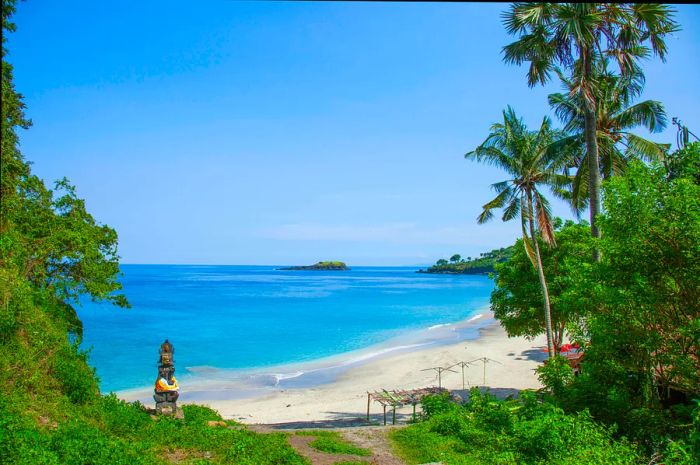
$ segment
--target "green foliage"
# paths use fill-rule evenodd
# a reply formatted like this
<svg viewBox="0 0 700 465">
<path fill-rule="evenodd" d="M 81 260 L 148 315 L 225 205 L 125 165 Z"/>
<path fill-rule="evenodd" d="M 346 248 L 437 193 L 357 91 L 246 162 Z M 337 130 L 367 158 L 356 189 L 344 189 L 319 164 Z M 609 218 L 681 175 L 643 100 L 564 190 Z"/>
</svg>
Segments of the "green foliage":
<svg viewBox="0 0 700 465">
<path fill-rule="evenodd" d="M 574 377 L 573 370 L 570 365 L 568 360 L 564 357 L 559 355 L 547 360 L 547 363 L 540 366 L 536 369 L 539 379 L 543 386 L 556 396 L 561 395 L 565 387 L 570 384 Z"/>
<path fill-rule="evenodd" d="M 8 465 L 31 463 L 71 465 L 86 464 L 114 465 L 131 464 L 161 464 L 168 453 L 176 450 L 188 460 L 207 459 L 206 463 L 220 464 L 233 463 L 249 465 L 271 464 L 309 465 L 288 444 L 283 434 L 260 435 L 228 421 L 234 428 L 207 426 L 207 420 L 221 418 L 217 413 L 205 407 L 184 405 L 185 421 L 164 417 L 154 419 L 138 404 L 126 403 L 111 395 L 96 398 L 93 402 L 73 409 L 69 419 L 44 427 L 38 426 L 35 421 L 17 412 L 16 398 L 12 403 L 0 400 L 0 454 Z"/>
<path fill-rule="evenodd" d="M 544 464 L 548 463 L 575 464 L 631 464 L 641 462 L 635 447 L 623 440 L 613 440 L 613 431 L 595 422 L 586 412 L 570 415 L 548 403 L 538 401 L 534 394 L 524 393 L 522 399 L 501 401 L 486 393 L 482 395 L 477 388 L 470 391 L 470 401 L 460 407 L 445 409 L 428 416 L 427 420 L 392 433 L 392 438 L 404 458 L 411 464 L 439 461 L 451 464 Z"/>
<path fill-rule="evenodd" d="M 638 395 L 640 405 L 649 406 L 657 399 L 665 400 L 669 388 L 694 396 L 700 395 L 700 372 L 697 367 L 700 347 L 700 185 L 685 177 L 667 181 L 665 170 L 659 167 L 650 168 L 638 163 L 631 166 L 627 175 L 611 179 L 605 186 L 605 214 L 599 220 L 604 232 L 601 248 L 606 258 L 599 269 L 600 290 L 597 294 L 600 310 L 590 323 L 595 360 L 607 359 L 606 363 L 636 379 L 631 388 L 649 392 L 649 397 Z"/>
<path fill-rule="evenodd" d="M 593 242 L 590 235 L 590 229 L 586 223 L 578 223 L 556 221 L 555 236 L 557 247 L 547 247 L 540 238 L 540 248 L 543 270 L 548 284 L 552 321 L 554 346 L 558 349 L 562 343 L 566 330 L 586 316 L 590 309 L 590 299 L 587 292 L 582 292 L 581 282 L 590 272 L 592 265 L 592 256 Z M 533 338 L 545 332 L 545 321 L 542 309 L 542 295 L 539 279 L 520 238 L 512 248 L 513 254 L 510 259 L 495 266 L 494 280 L 495 286 L 491 296 L 491 306 L 496 317 L 510 336 L 524 336 Z"/>
<path fill-rule="evenodd" d="M 668 156 L 665 162 L 668 179 L 686 178 L 693 180 L 696 184 L 700 184 L 700 142 L 693 142 L 676 151 Z"/>
<path fill-rule="evenodd" d="M 346 267 L 345 263 L 341 261 L 319 261 L 321 262 L 317 262 L 315 266 L 320 267 Z"/>
<path fill-rule="evenodd" d="M 700 189 L 694 170 L 695 147 L 671 155 L 666 167 L 632 162 L 624 176 L 613 177 L 604 184 L 606 214 L 598 216 L 603 235 L 600 245 L 603 260 L 592 267 L 582 268 L 576 281 L 571 282 L 567 291 L 580 295 L 582 302 L 589 301 L 590 312 L 579 328 L 579 337 L 585 341 L 586 358 L 582 366 L 582 374 L 572 380 L 558 379 L 555 373 L 550 373 L 545 382 L 555 393 L 558 405 L 571 412 L 588 409 L 597 420 L 618 426 L 619 433 L 638 443 L 649 456 L 663 457 L 683 463 L 692 443 L 691 413 L 693 406 L 690 402 L 700 394 L 700 372 L 698 366 L 700 331 Z"/>
<path fill-rule="evenodd" d="M 613 440 L 613 431 L 595 422 L 585 411 L 574 415 L 566 414 L 560 409 L 548 403 L 538 401 L 534 394 L 524 392 L 522 399 L 499 401 L 490 395 L 480 393 L 477 388 L 470 391 L 470 401 L 462 406 L 435 413 L 422 422 L 393 432 L 391 436 L 402 456 L 411 464 L 439 461 L 453 465 L 502 464 L 597 464 L 601 463 L 627 465 L 641 462 L 635 447 L 623 440 Z"/>
<path fill-rule="evenodd" d="M 430 267 L 426 270 L 419 270 L 420 273 L 434 273 L 457 274 L 485 274 L 494 271 L 495 264 L 503 262 L 509 259 L 513 253 L 513 245 L 505 248 L 495 249 L 491 251 L 480 254 L 479 258 L 472 259 L 469 257 L 466 261 L 457 253 L 450 258 L 450 262 L 444 259 L 437 260 L 436 264 Z"/>
<path fill-rule="evenodd" d="M 87 360 L 87 354 L 81 351 L 76 343 L 68 346 L 64 346 L 59 349 L 59 352 L 54 359 L 53 374 L 60 386 L 61 392 L 67 396 L 74 403 L 79 404 L 83 404 L 99 395 L 99 390 L 95 374 L 95 370 L 88 365 Z"/>
<path fill-rule="evenodd" d="M 432 416 L 450 411 L 458 407 L 448 392 L 442 392 L 444 393 L 426 396 L 422 399 L 421 404 L 423 417 L 429 418 Z"/>
</svg>

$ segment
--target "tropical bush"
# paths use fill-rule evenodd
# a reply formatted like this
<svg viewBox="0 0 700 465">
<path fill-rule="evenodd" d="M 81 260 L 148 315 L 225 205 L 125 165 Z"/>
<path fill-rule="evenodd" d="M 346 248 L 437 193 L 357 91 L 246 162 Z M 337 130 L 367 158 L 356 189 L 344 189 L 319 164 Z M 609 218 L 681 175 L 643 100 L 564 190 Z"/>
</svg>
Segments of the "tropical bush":
<svg viewBox="0 0 700 465">
<path fill-rule="evenodd" d="M 470 401 L 462 405 L 447 406 L 448 396 L 438 400 L 426 398 L 426 404 L 442 406 L 429 412 L 424 421 L 392 433 L 392 437 L 399 451 L 409 463 L 441 462 L 452 465 L 504 464 L 547 464 L 551 463 L 576 465 L 597 464 L 628 464 L 642 463 L 642 459 L 635 446 L 624 439 L 614 439 L 614 429 L 595 422 L 587 411 L 570 414 L 548 402 L 542 402 L 533 392 L 523 392 L 521 399 L 499 400 L 487 393 L 481 393 L 476 387 L 470 391 Z"/>
</svg>

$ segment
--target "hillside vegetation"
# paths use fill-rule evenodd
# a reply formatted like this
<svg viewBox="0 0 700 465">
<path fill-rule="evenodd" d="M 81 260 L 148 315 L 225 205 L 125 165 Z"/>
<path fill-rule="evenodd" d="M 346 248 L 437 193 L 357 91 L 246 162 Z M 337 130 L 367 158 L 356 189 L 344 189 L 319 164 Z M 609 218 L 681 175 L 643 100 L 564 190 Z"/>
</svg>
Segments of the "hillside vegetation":
<svg viewBox="0 0 700 465">
<path fill-rule="evenodd" d="M 513 245 L 505 248 L 496 249 L 483 253 L 477 258 L 469 257 L 465 260 L 458 254 L 453 255 L 449 260 L 444 259 L 440 259 L 432 266 L 424 270 L 422 269 L 417 272 L 422 273 L 449 274 L 487 274 L 494 271 L 494 266 L 509 259 L 513 253 Z"/>
</svg>

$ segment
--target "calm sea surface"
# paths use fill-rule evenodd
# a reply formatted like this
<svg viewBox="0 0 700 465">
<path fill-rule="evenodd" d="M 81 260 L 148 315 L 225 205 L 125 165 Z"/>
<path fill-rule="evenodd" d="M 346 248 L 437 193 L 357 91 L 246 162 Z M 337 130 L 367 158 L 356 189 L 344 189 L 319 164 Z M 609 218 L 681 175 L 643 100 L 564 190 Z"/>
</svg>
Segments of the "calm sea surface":
<svg viewBox="0 0 700 465">
<path fill-rule="evenodd" d="M 167 337 L 174 345 L 178 377 L 199 374 L 212 369 L 252 369 L 308 361 L 369 347 L 410 332 L 467 319 L 486 307 L 493 284 L 487 276 L 417 275 L 415 267 L 355 267 L 350 271 L 281 271 L 265 266 L 212 266 L 122 265 L 124 290 L 133 307 L 128 310 L 87 302 L 77 311 L 84 324 L 83 348 L 90 348 L 90 362 L 96 367 L 103 391 L 130 389 L 150 385 L 155 378 L 159 344 Z"/>
</svg>

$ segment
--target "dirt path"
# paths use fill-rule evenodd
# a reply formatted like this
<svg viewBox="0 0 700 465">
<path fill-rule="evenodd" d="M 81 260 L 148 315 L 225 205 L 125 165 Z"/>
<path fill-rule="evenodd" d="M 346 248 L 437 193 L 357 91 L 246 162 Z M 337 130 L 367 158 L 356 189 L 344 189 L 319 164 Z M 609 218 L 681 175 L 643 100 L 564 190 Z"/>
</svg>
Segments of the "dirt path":
<svg viewBox="0 0 700 465">
<path fill-rule="evenodd" d="M 345 461 L 350 461 L 375 465 L 406 465 L 404 461 L 400 460 L 393 452 L 388 436 L 389 432 L 393 429 L 401 426 L 357 426 L 353 427 L 331 428 L 321 428 L 325 431 L 336 431 L 347 441 L 355 445 L 372 451 L 372 456 L 361 456 L 345 454 L 334 454 L 318 451 L 308 445 L 316 438 L 312 436 L 300 436 L 293 434 L 295 430 L 283 428 L 291 433 L 288 438 L 289 443 L 298 453 L 311 461 L 312 465 L 331 465 Z M 271 425 L 257 425 L 252 429 L 262 432 L 280 431 L 281 428 L 270 428 Z"/>
<path fill-rule="evenodd" d="M 378 465 L 405 465 L 405 462 L 401 460 L 394 454 L 389 440 L 388 435 L 392 428 L 382 427 L 365 427 L 363 428 L 348 428 L 340 431 L 341 435 L 350 442 L 358 446 L 371 450 L 373 454 L 370 458 L 370 463 Z"/>
</svg>

